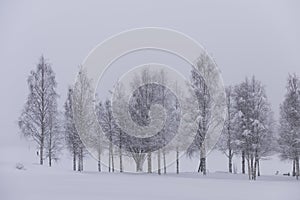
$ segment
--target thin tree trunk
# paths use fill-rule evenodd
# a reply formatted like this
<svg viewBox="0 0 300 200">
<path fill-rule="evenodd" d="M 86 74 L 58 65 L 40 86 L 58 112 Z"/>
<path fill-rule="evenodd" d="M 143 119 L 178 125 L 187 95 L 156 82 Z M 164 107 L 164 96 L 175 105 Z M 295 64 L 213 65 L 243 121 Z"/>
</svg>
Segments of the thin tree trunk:
<svg viewBox="0 0 300 200">
<path fill-rule="evenodd" d="M 81 165 L 80 152 L 78 154 L 78 169 L 76 170 L 81 171 Z"/>
<path fill-rule="evenodd" d="M 120 167 L 120 171 L 122 174 L 123 170 L 123 163 L 122 150 L 123 149 L 119 148 L 119 153 Z"/>
<path fill-rule="evenodd" d="M 73 152 L 73 170 L 76 171 L 76 153 L 74 149 Z"/>
<path fill-rule="evenodd" d="M 247 158 L 248 172 L 248 177 L 250 181 L 251 179 L 251 173 L 250 160 L 251 159 Z"/>
<path fill-rule="evenodd" d="M 257 176 L 260 176 L 260 162 L 258 158 L 257 163 Z"/>
<path fill-rule="evenodd" d="M 43 153 L 44 145 L 45 129 L 45 121 L 44 123 L 45 117 L 45 110 L 44 93 L 44 66 L 42 68 L 42 81 L 41 79 L 42 83 L 42 87 L 41 85 L 43 92 L 42 90 L 41 99 L 42 103 L 41 101 L 42 106 L 41 121 L 41 136 L 40 153 L 40 165 L 43 165 Z M 42 61 L 42 65 L 44 65 L 44 60 Z"/>
<path fill-rule="evenodd" d="M 299 157 L 297 157 L 296 160 L 296 175 L 297 181 L 299 178 L 299 174 L 300 176 L 299 172 L 300 174 L 299 170 L 300 172 L 299 167 Z"/>
<path fill-rule="evenodd" d="M 109 162 L 108 171 L 111 172 L 111 147 L 112 149 L 111 145 L 113 144 L 109 143 L 109 156 L 108 154 Z"/>
<path fill-rule="evenodd" d="M 51 134 L 52 129 L 50 132 L 49 139 L 49 144 L 48 155 L 49 153 L 48 160 L 49 158 L 48 162 L 49 160 L 49 165 L 51 168 L 52 164 L 52 132 Z"/>
<path fill-rule="evenodd" d="M 166 165 L 166 154 L 164 149 L 163 152 L 163 160 L 164 170 L 164 174 L 168 173 L 167 172 Z"/>
<path fill-rule="evenodd" d="M 254 163 L 253 156 L 251 156 L 250 162 L 251 160 L 250 164 L 251 162 L 251 178 L 253 181 L 254 177 Z"/>
<path fill-rule="evenodd" d="M 258 160 L 259 159 L 255 158 L 254 163 L 253 176 L 253 180 L 256 180 L 257 169 L 258 161 Z"/>
<path fill-rule="evenodd" d="M 245 174 L 245 153 L 246 152 L 242 151 L 242 174 Z"/>
<path fill-rule="evenodd" d="M 81 171 L 83 171 L 83 149 L 81 146 L 80 151 L 80 155 L 81 163 L 80 161 L 81 166 L 80 164 Z"/>
<path fill-rule="evenodd" d="M 176 151 L 176 173 L 179 174 L 179 151 L 177 146 Z"/>
<path fill-rule="evenodd" d="M 48 159 L 49 163 L 49 167 L 53 166 L 52 165 L 52 154 L 50 149 L 49 154 L 49 159 L 48 157 L 49 161 Z"/>
<path fill-rule="evenodd" d="M 43 165 L 43 146 L 41 143 L 40 148 L 40 165 Z"/>
<path fill-rule="evenodd" d="M 292 176 L 296 176 L 296 159 L 293 159 L 293 163 Z"/>
<path fill-rule="evenodd" d="M 158 161 L 158 174 L 161 175 L 161 153 L 159 149 L 158 151 L 158 159 L 157 157 Z"/>
<path fill-rule="evenodd" d="M 229 164 L 228 168 L 229 166 L 229 173 L 232 173 L 232 153 L 231 152 L 233 151 L 229 150 L 229 156 L 228 157 L 229 161 L 228 166 Z"/>
<path fill-rule="evenodd" d="M 200 152 L 201 156 L 201 163 L 202 171 L 203 175 L 206 175 L 206 151 L 204 142 L 201 146 Z"/>
<path fill-rule="evenodd" d="M 151 159 L 152 156 L 150 151 L 147 155 L 148 170 L 148 173 L 152 173 L 152 157 Z"/>
<path fill-rule="evenodd" d="M 112 163 L 111 162 L 112 166 L 112 172 L 114 172 L 114 161 L 113 148 L 110 150 L 112 151 L 111 156 L 111 161 Z"/>
<path fill-rule="evenodd" d="M 98 151 L 98 172 L 101 172 L 101 153 L 102 152 Z"/>
</svg>

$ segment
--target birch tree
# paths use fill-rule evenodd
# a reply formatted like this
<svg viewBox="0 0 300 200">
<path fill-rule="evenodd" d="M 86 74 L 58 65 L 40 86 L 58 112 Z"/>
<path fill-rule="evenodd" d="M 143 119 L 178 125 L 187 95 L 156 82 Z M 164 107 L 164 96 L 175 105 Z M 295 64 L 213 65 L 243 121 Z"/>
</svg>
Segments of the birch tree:
<svg viewBox="0 0 300 200">
<path fill-rule="evenodd" d="M 196 69 L 193 69 L 191 73 L 191 84 L 194 91 L 197 102 L 198 106 L 198 114 L 199 122 L 198 126 L 197 133 L 193 142 L 188 150 L 188 154 L 191 156 L 198 155 L 195 153 L 199 152 L 199 162 L 198 173 L 203 173 L 203 175 L 206 175 L 206 149 L 204 143 L 205 138 L 207 134 L 209 127 L 211 119 L 212 121 L 211 114 L 211 101 L 209 91 L 207 86 L 205 82 L 205 78 L 209 75 L 209 70 L 213 64 L 208 55 L 204 54 L 201 54 L 196 62 Z M 198 73 L 201 71 L 204 73 L 202 74 Z"/>
</svg>

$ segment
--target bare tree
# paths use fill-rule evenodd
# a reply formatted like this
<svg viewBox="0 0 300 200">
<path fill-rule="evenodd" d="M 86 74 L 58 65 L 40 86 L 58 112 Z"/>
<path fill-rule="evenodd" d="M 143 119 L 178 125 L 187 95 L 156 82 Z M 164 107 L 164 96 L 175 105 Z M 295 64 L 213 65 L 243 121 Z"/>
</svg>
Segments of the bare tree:
<svg viewBox="0 0 300 200">
<path fill-rule="evenodd" d="M 49 137 L 49 133 L 54 134 L 55 125 L 56 121 L 55 117 L 56 108 L 57 104 L 56 103 L 58 96 L 56 92 L 56 88 L 57 84 L 55 80 L 55 75 L 50 64 L 49 64 L 42 55 L 35 71 L 31 71 L 27 81 L 29 88 L 29 94 L 25 105 L 21 115 L 19 119 L 19 127 L 24 136 L 32 138 L 37 144 L 39 149 L 40 162 L 41 166 L 45 157 L 44 153 L 46 138 L 52 138 L 53 135 Z M 53 155 L 52 152 L 53 143 L 49 146 L 50 150 L 50 155 Z M 51 164 L 51 157 L 49 164 Z"/>
<path fill-rule="evenodd" d="M 221 138 L 220 136 L 219 141 L 217 147 L 220 151 L 224 153 L 228 159 L 228 169 L 231 174 L 233 172 L 233 168 L 232 161 L 233 157 L 238 151 L 236 137 L 237 131 L 235 125 L 235 119 L 236 111 L 234 107 L 234 94 L 233 88 L 230 86 L 226 88 L 226 100 L 227 112 L 227 116 L 222 133 Z"/>
<path fill-rule="evenodd" d="M 114 172 L 114 153 L 113 138 L 117 133 L 118 130 L 112 112 L 111 104 L 110 100 L 106 100 L 104 104 L 105 105 L 99 104 L 98 118 L 99 116 L 99 122 L 101 125 L 103 131 L 108 139 L 109 142 L 108 146 L 109 156 L 109 169 L 108 167 L 109 172 Z"/>
<path fill-rule="evenodd" d="M 91 86 L 91 80 L 88 79 L 86 70 L 81 68 L 78 74 L 76 83 L 75 83 L 72 95 L 72 102 L 74 118 L 75 126 L 81 139 L 78 143 L 78 170 L 81 171 L 83 170 L 83 160 L 85 153 L 86 155 L 86 150 L 85 145 L 89 145 L 93 142 L 93 138 L 90 136 L 94 133 L 95 123 L 94 104 L 94 100 L 93 89 Z M 82 142 L 84 140 L 85 144 Z"/>
<path fill-rule="evenodd" d="M 75 126 L 75 124 L 73 112 L 73 99 L 72 101 L 73 89 L 70 87 L 69 86 L 67 97 L 67 99 L 64 106 L 64 125 L 65 139 L 67 147 L 67 148 L 70 152 L 72 155 L 73 159 L 73 170 L 76 171 L 76 163 L 77 157 L 79 154 L 79 143 L 81 142 L 80 139 L 79 135 Z"/>
</svg>

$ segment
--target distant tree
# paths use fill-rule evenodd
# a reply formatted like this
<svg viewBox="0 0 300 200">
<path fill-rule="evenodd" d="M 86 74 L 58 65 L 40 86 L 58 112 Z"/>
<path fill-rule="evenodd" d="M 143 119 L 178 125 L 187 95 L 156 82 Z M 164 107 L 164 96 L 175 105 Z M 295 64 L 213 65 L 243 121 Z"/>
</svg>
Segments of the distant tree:
<svg viewBox="0 0 300 200">
<path fill-rule="evenodd" d="M 119 111 L 121 111 L 123 107 L 128 107 L 128 103 L 124 97 L 125 97 L 124 90 L 124 86 L 119 82 L 114 85 L 114 97 L 118 99 L 113 106 L 114 106 L 114 111 L 118 117 L 118 118 L 113 120 L 113 122 L 117 124 L 113 127 L 115 127 L 115 131 L 117 136 L 117 141 L 118 141 L 116 145 L 114 145 L 117 151 L 117 153 L 119 157 L 119 171 L 122 172 L 124 171 L 123 160 L 123 156 L 128 156 L 128 152 L 126 151 L 125 150 L 123 146 L 125 142 L 122 136 L 123 132 L 122 133 L 122 128 L 126 128 L 128 120 L 129 120 L 127 115 L 121 112 Z"/>
<path fill-rule="evenodd" d="M 279 145 L 279 152 L 282 159 L 286 160 L 288 159 L 293 161 L 293 175 L 297 175 L 296 176 L 298 180 L 299 174 L 299 167 L 300 145 L 300 81 L 298 77 L 294 74 L 295 75 L 289 75 L 287 82 L 288 82 L 287 87 L 287 92 L 284 100 L 280 107 L 280 122 L 278 143 Z"/>
<path fill-rule="evenodd" d="M 223 130 L 218 142 L 217 147 L 220 151 L 224 153 L 228 159 L 228 169 L 231 174 L 233 172 L 233 168 L 232 161 L 233 157 L 238 151 L 236 137 L 238 131 L 235 125 L 236 121 L 235 114 L 236 116 L 236 111 L 234 107 L 234 92 L 232 87 L 228 86 L 226 89 L 226 101 L 227 113 L 227 117 L 225 121 Z"/>
<path fill-rule="evenodd" d="M 58 96 L 56 92 L 56 88 L 57 84 L 55 80 L 55 74 L 52 69 L 51 64 L 48 63 L 42 55 L 35 71 L 31 71 L 27 81 L 29 88 L 29 94 L 23 110 L 18 123 L 19 127 L 21 131 L 24 136 L 32 138 L 37 144 L 39 149 L 40 163 L 43 166 L 43 161 L 45 157 L 44 153 L 46 142 L 48 149 L 49 164 L 51 165 L 51 160 L 58 157 L 58 152 L 56 146 L 57 143 L 53 143 L 54 135 L 57 135 L 57 121 L 56 117 L 57 105 L 57 100 Z"/>
<path fill-rule="evenodd" d="M 79 146 L 81 142 L 79 135 L 75 126 L 74 116 L 73 111 L 73 100 L 72 95 L 73 97 L 73 91 L 72 87 L 69 87 L 67 97 L 67 99 L 64 106 L 64 127 L 65 139 L 67 148 L 70 152 L 72 155 L 73 159 L 73 170 L 76 171 L 76 165 L 77 157 L 79 157 Z"/>
<path fill-rule="evenodd" d="M 97 154 L 98 166 L 98 171 L 101 172 L 101 156 L 105 149 L 107 144 L 103 134 L 100 126 L 98 126 L 98 123 L 95 123 L 95 129 L 94 133 L 92 137 L 93 137 L 93 142 L 92 146 L 95 151 L 96 149 Z M 102 102 L 98 102 L 98 103 L 96 106 L 96 110 L 97 118 L 100 119 L 101 112 L 103 108 Z"/>
<path fill-rule="evenodd" d="M 179 156 L 181 152 L 186 150 L 184 146 L 182 145 L 183 141 L 187 140 L 187 134 L 190 135 L 190 132 L 194 132 L 193 131 L 188 125 L 192 123 L 193 125 L 193 120 L 189 119 L 190 118 L 186 119 L 187 117 L 190 113 L 183 113 L 184 109 L 182 109 L 181 112 L 182 112 L 181 115 L 182 116 L 181 120 L 179 119 L 177 119 L 179 124 L 180 121 L 182 125 L 184 124 L 184 126 L 179 126 L 178 135 L 175 139 L 174 137 L 174 145 L 172 146 L 171 147 L 174 153 L 175 150 L 176 166 L 176 173 L 179 174 L 180 170 L 180 161 Z M 175 91 L 175 93 L 179 96 L 184 96 L 181 88 L 177 81 L 176 81 L 172 84 L 174 85 L 173 87 Z M 177 104 L 175 104 L 175 110 L 179 110 L 181 106 L 183 107 L 184 105 L 179 105 L 179 103 Z"/>
<path fill-rule="evenodd" d="M 99 104 L 98 111 L 99 122 L 103 131 L 108 139 L 109 163 L 109 169 L 108 167 L 109 172 L 114 172 L 115 168 L 114 167 L 114 154 L 113 137 L 118 133 L 116 133 L 118 129 L 117 128 L 114 117 L 113 116 L 111 104 L 111 102 L 110 100 L 106 100 L 104 104 L 105 105 Z"/>
<path fill-rule="evenodd" d="M 80 140 L 78 146 L 79 152 L 78 150 L 79 171 L 83 171 L 83 159 L 86 153 L 85 145 L 91 146 L 93 141 L 92 136 L 95 130 L 95 121 L 96 117 L 94 111 L 94 98 L 93 89 L 91 86 L 91 80 L 88 79 L 87 73 L 85 69 L 81 68 L 78 74 L 76 83 L 75 83 L 72 95 L 73 110 L 75 126 L 80 136 Z M 82 142 L 84 140 L 85 144 Z"/>
</svg>

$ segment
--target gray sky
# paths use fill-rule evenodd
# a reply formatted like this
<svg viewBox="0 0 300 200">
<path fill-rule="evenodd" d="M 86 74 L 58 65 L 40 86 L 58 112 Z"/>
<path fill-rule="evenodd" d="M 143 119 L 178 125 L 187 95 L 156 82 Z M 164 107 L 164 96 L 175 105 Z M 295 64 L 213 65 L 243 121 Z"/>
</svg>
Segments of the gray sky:
<svg viewBox="0 0 300 200">
<path fill-rule="evenodd" d="M 28 1 L 0 0 L 0 72 L 2 76 L 0 86 L 2 93 L 1 97 L 0 128 L 0 147 L 17 144 L 15 139 L 20 137 L 16 122 L 26 99 L 28 91 L 26 81 L 30 70 L 34 69 L 40 55 L 43 54 L 50 60 L 57 75 L 58 91 L 61 96 L 60 103 L 65 101 L 67 86 L 73 82 L 79 65 L 93 48 L 99 43 L 112 35 L 128 29 L 149 26 L 165 27 L 177 30 L 186 34 L 197 40 L 201 44 L 212 54 L 222 72 L 223 79 L 226 85 L 239 83 L 247 76 L 256 75 L 266 86 L 268 96 L 277 117 L 278 117 L 278 107 L 284 95 L 287 75 L 294 72 L 300 75 L 300 2 L 289 0 L 276 1 L 272 0 L 263 1 L 259 0 L 243 1 L 184 1 L 180 3 L 173 1 L 109 1 L 105 2 L 97 1 L 50 1 Z"/>
</svg>

